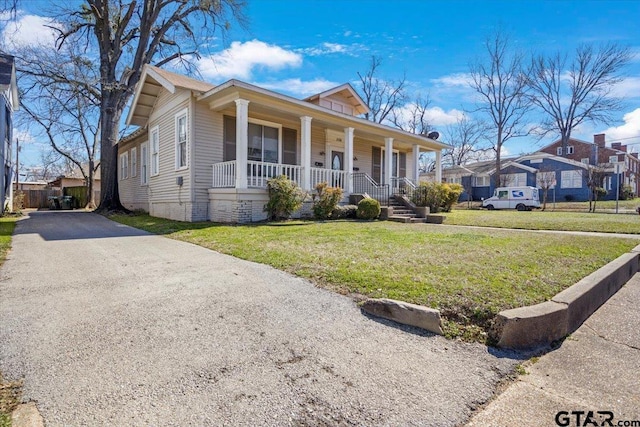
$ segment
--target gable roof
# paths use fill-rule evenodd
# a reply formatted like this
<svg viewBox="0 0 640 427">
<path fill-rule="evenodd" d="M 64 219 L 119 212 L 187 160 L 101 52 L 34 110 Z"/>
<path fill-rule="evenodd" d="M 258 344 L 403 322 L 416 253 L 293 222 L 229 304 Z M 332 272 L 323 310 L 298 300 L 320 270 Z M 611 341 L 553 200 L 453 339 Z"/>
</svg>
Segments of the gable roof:
<svg viewBox="0 0 640 427">
<path fill-rule="evenodd" d="M 16 111 L 19 109 L 19 101 L 17 85 L 15 65 L 15 61 L 13 56 L 0 53 L 0 90 L 4 90 L 8 89 L 11 91 L 11 95 L 13 99 L 13 110 Z"/>
<path fill-rule="evenodd" d="M 145 126 L 161 89 L 164 89 L 173 94 L 177 88 L 190 90 L 199 94 L 206 92 L 215 87 L 215 86 L 209 83 L 186 76 L 161 69 L 157 67 L 149 65 L 145 65 L 140 80 L 137 85 L 136 91 L 127 118 L 126 123 L 141 126 Z"/>
<path fill-rule="evenodd" d="M 356 115 L 368 113 L 370 109 L 349 83 L 344 84 L 304 99 L 304 101 L 311 102 L 322 98 L 326 98 L 336 94 L 340 95 L 346 99 L 354 109 Z"/>
</svg>

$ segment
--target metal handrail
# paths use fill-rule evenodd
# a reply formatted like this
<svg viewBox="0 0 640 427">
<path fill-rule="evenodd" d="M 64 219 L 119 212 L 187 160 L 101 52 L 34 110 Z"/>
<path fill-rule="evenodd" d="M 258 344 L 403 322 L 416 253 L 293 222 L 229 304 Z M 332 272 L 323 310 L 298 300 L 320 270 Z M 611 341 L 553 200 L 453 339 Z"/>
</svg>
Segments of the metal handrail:
<svg viewBox="0 0 640 427">
<path fill-rule="evenodd" d="M 356 193 L 366 194 L 373 198 L 378 200 L 382 205 L 389 206 L 389 199 L 390 195 L 389 186 L 385 184 L 381 185 L 376 182 L 366 173 L 361 172 L 352 174 L 353 186 L 353 192 Z"/>
</svg>

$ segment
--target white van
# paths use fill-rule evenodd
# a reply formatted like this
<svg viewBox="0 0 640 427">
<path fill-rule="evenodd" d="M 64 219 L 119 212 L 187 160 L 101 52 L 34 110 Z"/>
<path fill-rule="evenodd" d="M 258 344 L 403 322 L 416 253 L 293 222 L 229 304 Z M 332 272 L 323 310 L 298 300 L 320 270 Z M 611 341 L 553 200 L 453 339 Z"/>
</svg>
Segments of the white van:
<svg viewBox="0 0 640 427">
<path fill-rule="evenodd" d="M 525 186 L 527 187 L 500 187 L 495 189 L 493 196 L 482 201 L 482 207 L 486 208 L 490 210 L 497 209 L 516 209 L 519 211 L 531 210 L 533 208 L 539 208 L 540 206 L 539 193 L 538 188 Z"/>
</svg>

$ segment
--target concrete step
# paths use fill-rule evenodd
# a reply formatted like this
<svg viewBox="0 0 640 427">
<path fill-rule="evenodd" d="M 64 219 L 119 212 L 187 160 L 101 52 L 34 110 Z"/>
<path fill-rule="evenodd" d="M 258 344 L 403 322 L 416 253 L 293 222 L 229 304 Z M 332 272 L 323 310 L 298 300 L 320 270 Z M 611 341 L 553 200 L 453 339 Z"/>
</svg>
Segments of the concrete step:
<svg viewBox="0 0 640 427">
<path fill-rule="evenodd" d="M 388 219 L 389 221 L 405 223 L 410 223 L 412 219 L 411 217 L 401 216 L 397 216 L 393 215 L 395 216 L 390 216 Z"/>
<path fill-rule="evenodd" d="M 427 221 L 427 219 L 425 218 L 411 218 L 411 223 L 426 223 Z"/>
</svg>

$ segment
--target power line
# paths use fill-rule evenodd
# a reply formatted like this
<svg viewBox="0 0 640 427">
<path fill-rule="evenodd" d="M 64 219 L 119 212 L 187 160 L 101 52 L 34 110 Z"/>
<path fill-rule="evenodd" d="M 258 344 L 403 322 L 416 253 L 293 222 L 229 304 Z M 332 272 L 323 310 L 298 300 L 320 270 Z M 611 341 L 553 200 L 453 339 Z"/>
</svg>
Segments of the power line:
<svg viewBox="0 0 640 427">
<path fill-rule="evenodd" d="M 623 138 L 612 140 L 607 140 L 607 142 L 618 142 L 627 140 L 632 139 L 640 138 L 640 135 L 636 135 L 638 136 L 635 136 Z M 635 144 L 637 143 L 633 143 L 631 144 Z M 628 145 L 630 145 L 629 143 Z"/>
</svg>

